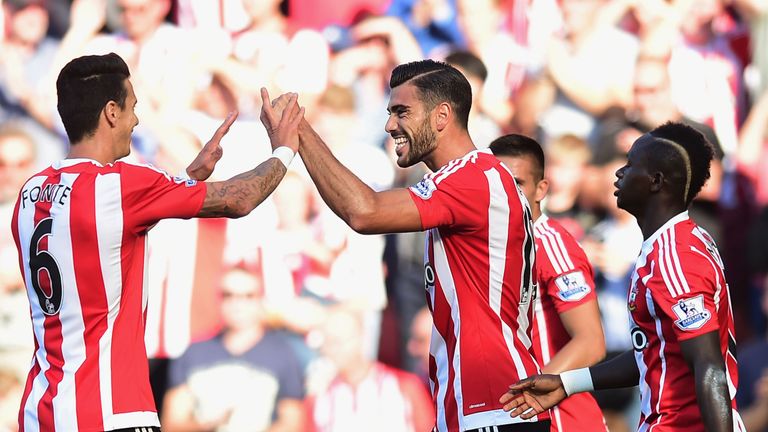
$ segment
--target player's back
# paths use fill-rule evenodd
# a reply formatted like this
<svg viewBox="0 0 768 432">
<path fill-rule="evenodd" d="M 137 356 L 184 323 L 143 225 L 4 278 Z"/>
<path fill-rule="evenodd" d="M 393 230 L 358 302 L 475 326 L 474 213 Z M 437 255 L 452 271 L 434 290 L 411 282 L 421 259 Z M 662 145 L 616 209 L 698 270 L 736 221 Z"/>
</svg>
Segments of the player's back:
<svg viewBox="0 0 768 432">
<path fill-rule="evenodd" d="M 106 430 L 137 425 L 159 425 L 148 380 L 148 367 L 143 340 L 145 303 L 144 278 L 146 231 L 165 211 L 153 202 L 173 189 L 171 178 L 151 168 L 118 162 L 103 166 L 93 160 L 73 159 L 58 162 L 30 178 L 21 189 L 14 213 L 12 229 L 19 253 L 19 262 L 28 293 L 35 340 L 35 355 L 23 397 L 20 417 L 22 430 Z"/>
</svg>

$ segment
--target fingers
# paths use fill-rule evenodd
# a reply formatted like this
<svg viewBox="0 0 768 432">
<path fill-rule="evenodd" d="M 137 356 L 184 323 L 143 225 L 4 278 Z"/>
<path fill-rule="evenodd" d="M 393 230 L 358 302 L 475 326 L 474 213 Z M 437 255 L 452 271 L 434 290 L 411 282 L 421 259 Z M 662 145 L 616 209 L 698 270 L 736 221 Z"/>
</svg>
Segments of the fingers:
<svg viewBox="0 0 768 432">
<path fill-rule="evenodd" d="M 509 391 L 512 392 L 518 392 L 523 390 L 532 388 L 534 387 L 534 383 L 533 379 L 529 377 L 509 386 Z"/>
<path fill-rule="evenodd" d="M 268 91 L 265 87 L 261 87 L 260 91 L 262 102 L 261 116 L 262 122 L 267 121 L 271 124 L 275 124 L 275 115 L 269 95 Z"/>
<path fill-rule="evenodd" d="M 283 111 L 281 116 L 280 123 L 280 127 L 286 127 L 287 125 L 292 124 L 295 116 L 299 110 L 297 102 L 298 95 L 294 93 L 291 93 L 288 99 L 287 105 Z"/>
<path fill-rule="evenodd" d="M 237 118 L 239 114 L 237 111 L 231 111 L 227 116 L 222 123 L 215 132 L 214 137 L 219 140 L 225 136 L 228 132 L 231 126 Z"/>
</svg>

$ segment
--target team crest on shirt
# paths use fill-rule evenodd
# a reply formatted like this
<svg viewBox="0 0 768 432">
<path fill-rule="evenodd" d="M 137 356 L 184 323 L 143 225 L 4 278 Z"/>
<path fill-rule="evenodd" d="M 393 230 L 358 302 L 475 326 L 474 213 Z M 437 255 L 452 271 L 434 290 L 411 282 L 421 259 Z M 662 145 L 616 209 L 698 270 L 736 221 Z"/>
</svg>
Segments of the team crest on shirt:
<svg viewBox="0 0 768 432">
<path fill-rule="evenodd" d="M 674 322 L 682 330 L 686 331 L 700 329 L 711 317 L 711 313 L 705 308 L 703 294 L 692 298 L 679 300 L 678 303 L 672 306 L 673 311 L 679 319 Z"/>
<path fill-rule="evenodd" d="M 424 199 L 429 199 L 433 193 L 437 188 L 433 180 L 425 177 L 424 179 L 409 188 L 413 192 L 420 197 Z"/>
<path fill-rule="evenodd" d="M 571 302 L 577 301 L 583 299 L 591 290 L 585 279 L 583 272 L 579 271 L 575 271 L 561 276 L 555 279 L 558 290 L 557 295 L 561 300 Z"/>
</svg>

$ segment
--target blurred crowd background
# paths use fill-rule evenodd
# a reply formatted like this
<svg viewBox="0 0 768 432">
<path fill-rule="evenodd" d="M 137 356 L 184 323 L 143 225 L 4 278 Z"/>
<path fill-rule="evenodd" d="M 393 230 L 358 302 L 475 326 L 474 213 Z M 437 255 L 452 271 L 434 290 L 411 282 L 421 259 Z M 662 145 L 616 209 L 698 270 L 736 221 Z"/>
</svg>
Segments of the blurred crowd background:
<svg viewBox="0 0 768 432">
<path fill-rule="evenodd" d="M 691 208 L 692 217 L 712 234 L 721 249 L 731 290 L 739 342 L 740 406 L 762 404 L 768 414 L 768 278 L 768 14 L 768 2 L 761 0 L 0 0 L 0 303 L 0 431 L 16 431 L 17 410 L 33 348 L 28 302 L 9 225 L 19 187 L 30 175 L 66 154 L 68 144 L 56 110 L 55 79 L 61 67 L 77 55 L 116 52 L 128 62 L 138 100 L 132 159 L 179 175 L 230 110 L 241 115 L 223 142 L 224 156 L 213 176 L 221 180 L 253 167 L 270 155 L 269 141 L 258 118 L 262 85 L 273 95 L 297 91 L 307 118 L 342 162 L 375 189 L 409 186 L 424 176 L 426 167 L 397 168 L 385 126 L 389 74 L 396 64 L 424 58 L 443 59 L 463 71 L 474 90 L 469 132 L 479 149 L 503 133 L 521 133 L 538 139 L 545 148 L 551 191 L 543 206 L 548 215 L 561 221 L 583 245 L 594 267 L 608 351 L 613 354 L 630 348 L 626 299 L 628 276 L 643 238 L 632 216 L 615 207 L 613 176 L 635 138 L 667 120 L 688 122 L 705 134 L 718 150 L 712 177 Z M 354 430 L 362 424 L 389 431 L 429 430 L 433 416 L 426 375 L 431 324 L 423 288 L 423 235 L 362 236 L 353 232 L 324 205 L 298 157 L 276 192 L 250 216 L 236 220 L 161 221 L 150 233 L 149 288 L 146 341 L 163 430 Z M 634 430 L 636 392 L 598 396 L 612 431 Z"/>
</svg>

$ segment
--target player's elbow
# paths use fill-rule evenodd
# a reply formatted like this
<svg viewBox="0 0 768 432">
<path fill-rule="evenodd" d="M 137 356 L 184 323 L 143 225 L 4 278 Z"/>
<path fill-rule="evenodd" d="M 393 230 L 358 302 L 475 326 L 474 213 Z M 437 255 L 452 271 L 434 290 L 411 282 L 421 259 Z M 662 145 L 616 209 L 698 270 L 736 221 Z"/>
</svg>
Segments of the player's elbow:
<svg viewBox="0 0 768 432">
<path fill-rule="evenodd" d="M 366 213 L 362 213 L 353 214 L 347 217 L 347 222 L 350 227 L 356 232 L 360 234 L 371 234 L 375 233 L 373 226 L 371 222 L 371 218 Z"/>
</svg>

